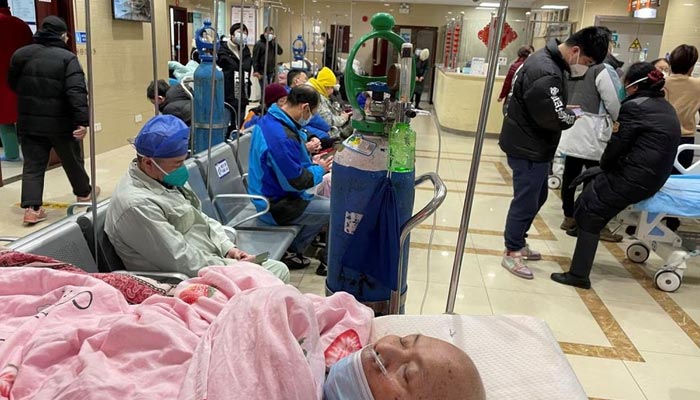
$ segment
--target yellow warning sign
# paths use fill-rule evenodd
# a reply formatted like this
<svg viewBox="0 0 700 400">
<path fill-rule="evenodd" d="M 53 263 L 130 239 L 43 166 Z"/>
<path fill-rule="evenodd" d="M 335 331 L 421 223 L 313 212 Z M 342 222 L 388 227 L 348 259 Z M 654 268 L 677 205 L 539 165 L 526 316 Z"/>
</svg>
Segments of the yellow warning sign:
<svg viewBox="0 0 700 400">
<path fill-rule="evenodd" d="M 630 45 L 628 50 L 631 51 L 641 51 L 642 47 L 640 42 L 638 38 L 635 38 L 633 42 Z"/>
</svg>

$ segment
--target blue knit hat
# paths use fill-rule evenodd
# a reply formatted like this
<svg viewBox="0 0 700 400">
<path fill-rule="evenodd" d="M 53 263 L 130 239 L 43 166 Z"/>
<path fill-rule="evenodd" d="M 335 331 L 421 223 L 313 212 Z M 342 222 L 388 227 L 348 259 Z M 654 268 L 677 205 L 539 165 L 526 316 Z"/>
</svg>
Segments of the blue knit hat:
<svg viewBox="0 0 700 400">
<path fill-rule="evenodd" d="M 149 120 L 143 127 L 136 138 L 134 144 L 139 155 L 147 157 L 158 158 L 170 158 L 182 156 L 188 154 L 189 142 L 189 127 L 180 119 L 171 115 L 159 115 Z"/>
</svg>

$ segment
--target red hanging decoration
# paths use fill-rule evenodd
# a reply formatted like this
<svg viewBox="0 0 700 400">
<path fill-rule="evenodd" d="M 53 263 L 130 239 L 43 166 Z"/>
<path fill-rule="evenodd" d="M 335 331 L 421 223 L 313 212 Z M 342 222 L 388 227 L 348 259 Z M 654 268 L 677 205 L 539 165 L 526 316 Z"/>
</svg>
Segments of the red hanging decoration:
<svg viewBox="0 0 700 400">
<path fill-rule="evenodd" d="M 501 37 L 500 46 L 500 51 L 504 50 L 507 46 L 518 38 L 517 33 L 506 21 L 503 28 L 503 33 Z M 478 38 L 488 47 L 488 43 L 490 31 L 490 24 L 487 24 L 482 30 L 478 32 Z"/>
</svg>

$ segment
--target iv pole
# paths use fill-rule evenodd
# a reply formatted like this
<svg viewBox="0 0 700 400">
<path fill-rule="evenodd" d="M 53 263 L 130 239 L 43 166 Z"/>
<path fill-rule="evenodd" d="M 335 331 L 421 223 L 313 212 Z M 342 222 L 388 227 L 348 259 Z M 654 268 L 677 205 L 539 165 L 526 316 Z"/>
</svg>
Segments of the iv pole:
<svg viewBox="0 0 700 400">
<path fill-rule="evenodd" d="M 479 165 L 486 131 L 486 127 L 497 67 L 497 59 L 499 51 L 500 39 L 502 35 L 509 0 L 501 0 L 497 16 L 492 16 L 489 43 L 489 50 L 487 61 L 489 65 L 483 94 L 472 159 L 458 237 L 446 309 L 446 314 L 453 314 L 466 242 L 472 208 Z"/>
<path fill-rule="evenodd" d="M 90 142 L 89 146 L 90 160 L 90 174 L 92 190 L 91 191 L 91 207 L 93 227 L 93 232 L 94 254 L 96 263 L 99 271 L 99 259 L 98 232 L 95 227 L 97 222 L 97 203 L 96 190 L 97 186 L 96 167 L 95 119 L 94 106 L 94 80 L 91 23 L 91 15 L 90 2 L 85 0 L 86 26 L 86 31 L 87 41 L 86 45 L 87 55 L 87 67 L 88 79 L 87 81 L 89 113 L 89 124 Z M 156 100 L 156 113 L 158 109 L 158 105 Z"/>
</svg>

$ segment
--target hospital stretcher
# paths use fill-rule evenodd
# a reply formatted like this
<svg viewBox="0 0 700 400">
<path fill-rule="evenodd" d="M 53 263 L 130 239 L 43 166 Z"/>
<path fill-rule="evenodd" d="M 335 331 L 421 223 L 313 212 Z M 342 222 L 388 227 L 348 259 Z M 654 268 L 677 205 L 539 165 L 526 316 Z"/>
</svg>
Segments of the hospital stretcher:
<svg viewBox="0 0 700 400">
<path fill-rule="evenodd" d="M 666 226 L 665 219 L 669 217 L 684 218 L 700 218 L 700 161 L 696 161 L 688 168 L 682 167 L 676 158 L 675 166 L 683 175 L 672 175 L 662 189 L 652 197 L 627 209 L 616 217 L 616 221 L 621 225 L 636 226 L 633 237 L 637 240 L 627 247 L 626 254 L 629 260 L 636 263 L 645 263 L 652 251 L 658 254 L 664 261 L 664 266 L 655 272 L 654 281 L 658 289 L 667 292 L 673 292 L 680 288 L 688 259 L 699 255 L 700 232 L 696 233 L 678 231 L 674 232 Z M 700 149 L 700 145 L 680 145 L 678 152 L 693 151 Z"/>
<path fill-rule="evenodd" d="M 484 385 L 488 400 L 563 400 L 584 400 L 588 398 L 571 367 L 546 323 L 533 317 L 519 316 L 411 315 L 390 315 L 374 318 L 370 341 L 392 334 L 401 336 L 419 333 L 444 340 L 462 349 L 471 357 L 480 373 Z"/>
</svg>

